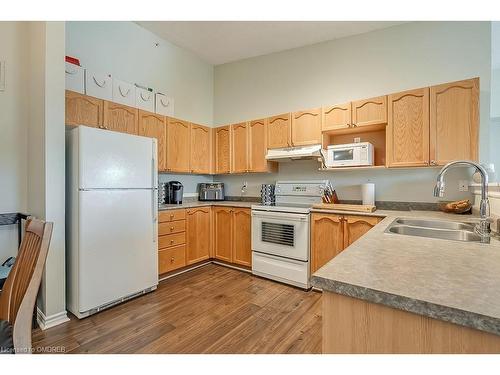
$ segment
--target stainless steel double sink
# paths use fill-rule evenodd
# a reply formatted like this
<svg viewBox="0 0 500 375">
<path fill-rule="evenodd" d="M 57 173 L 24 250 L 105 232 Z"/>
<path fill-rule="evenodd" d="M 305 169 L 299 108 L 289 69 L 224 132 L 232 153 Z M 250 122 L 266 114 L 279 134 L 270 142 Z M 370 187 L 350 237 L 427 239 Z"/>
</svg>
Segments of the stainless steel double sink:
<svg viewBox="0 0 500 375">
<path fill-rule="evenodd" d="M 481 242 L 481 238 L 475 231 L 475 224 L 473 223 L 436 220 L 410 219 L 402 218 L 397 218 L 391 223 L 385 231 L 387 233 L 431 238 L 449 240 L 471 242 Z"/>
</svg>

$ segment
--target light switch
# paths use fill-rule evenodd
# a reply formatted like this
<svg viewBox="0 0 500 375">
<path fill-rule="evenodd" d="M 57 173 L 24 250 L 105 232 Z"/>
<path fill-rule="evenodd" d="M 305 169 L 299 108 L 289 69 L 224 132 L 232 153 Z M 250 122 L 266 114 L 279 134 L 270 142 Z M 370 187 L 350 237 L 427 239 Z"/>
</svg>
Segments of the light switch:
<svg viewBox="0 0 500 375">
<path fill-rule="evenodd" d="M 0 91 L 4 91 L 5 89 L 5 61 L 0 61 Z"/>
</svg>

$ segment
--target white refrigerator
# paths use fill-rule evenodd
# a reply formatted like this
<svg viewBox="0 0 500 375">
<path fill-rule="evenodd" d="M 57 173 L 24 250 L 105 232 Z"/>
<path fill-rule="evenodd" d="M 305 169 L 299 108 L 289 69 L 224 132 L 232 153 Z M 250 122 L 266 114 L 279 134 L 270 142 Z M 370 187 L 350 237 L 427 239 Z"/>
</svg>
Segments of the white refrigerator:
<svg viewBox="0 0 500 375">
<path fill-rule="evenodd" d="M 66 209 L 67 263 L 67 309 L 80 319 L 135 296 L 154 290 L 158 286 L 157 203 L 157 180 L 156 140 L 149 138 L 82 126 L 78 126 L 66 133 L 67 204 Z"/>
</svg>

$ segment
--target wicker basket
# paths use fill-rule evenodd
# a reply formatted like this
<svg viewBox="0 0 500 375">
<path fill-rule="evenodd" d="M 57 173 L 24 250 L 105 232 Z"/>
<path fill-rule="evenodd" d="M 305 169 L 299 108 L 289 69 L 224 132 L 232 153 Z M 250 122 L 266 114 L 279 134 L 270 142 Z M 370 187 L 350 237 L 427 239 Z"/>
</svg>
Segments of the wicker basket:
<svg viewBox="0 0 500 375">
<path fill-rule="evenodd" d="M 447 201 L 440 201 L 438 202 L 438 206 L 439 210 L 444 211 L 442 212 L 461 214 L 470 212 L 472 206 L 471 202 L 467 199 L 468 200 L 463 200 L 451 202 Z"/>
</svg>

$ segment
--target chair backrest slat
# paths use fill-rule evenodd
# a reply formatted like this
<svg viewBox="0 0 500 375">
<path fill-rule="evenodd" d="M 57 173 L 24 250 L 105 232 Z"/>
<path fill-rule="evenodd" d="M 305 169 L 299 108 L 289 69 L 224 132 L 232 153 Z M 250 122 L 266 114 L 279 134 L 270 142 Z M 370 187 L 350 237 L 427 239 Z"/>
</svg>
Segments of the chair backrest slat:
<svg viewBox="0 0 500 375">
<path fill-rule="evenodd" d="M 42 274 L 46 259 L 52 231 L 52 223 L 46 223 L 43 221 L 35 219 L 29 219 L 26 224 L 26 230 L 15 263 L 10 272 L 0 296 L 0 319 L 9 321 L 14 327 L 15 332 L 16 327 L 27 326 L 23 328 L 31 330 L 31 326 L 30 313 L 23 312 L 22 317 L 27 321 L 20 325 L 17 320 L 22 304 L 24 309 L 30 310 L 32 315 L 37 292 L 40 285 Z"/>
</svg>

